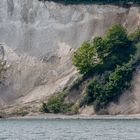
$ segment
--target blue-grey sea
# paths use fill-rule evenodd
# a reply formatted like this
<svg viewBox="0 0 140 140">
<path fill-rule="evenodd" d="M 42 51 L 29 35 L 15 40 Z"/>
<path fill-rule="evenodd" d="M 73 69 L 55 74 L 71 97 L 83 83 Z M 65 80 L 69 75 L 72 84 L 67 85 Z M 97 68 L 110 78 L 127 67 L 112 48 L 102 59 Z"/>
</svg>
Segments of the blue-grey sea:
<svg viewBox="0 0 140 140">
<path fill-rule="evenodd" d="M 123 119 L 119 120 L 115 119 L 91 119 L 87 120 L 81 119 L 63 119 L 65 120 L 57 119 L 10 119 L 8 120 L 0 120 L 0 140 L 140 140 L 140 120 L 134 119 L 129 120 L 127 119 Z"/>
</svg>

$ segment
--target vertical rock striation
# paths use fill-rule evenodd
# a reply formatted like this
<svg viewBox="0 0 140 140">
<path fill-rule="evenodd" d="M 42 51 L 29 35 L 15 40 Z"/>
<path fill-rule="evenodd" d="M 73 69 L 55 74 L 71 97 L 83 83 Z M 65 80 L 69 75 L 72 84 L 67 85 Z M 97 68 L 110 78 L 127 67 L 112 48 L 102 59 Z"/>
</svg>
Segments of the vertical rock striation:
<svg viewBox="0 0 140 140">
<path fill-rule="evenodd" d="M 71 63 L 71 56 L 76 48 L 85 40 L 89 39 L 94 36 L 103 35 L 107 27 L 114 23 L 119 23 L 124 25 L 130 31 L 140 25 L 140 7 L 133 7 L 125 8 L 116 6 L 106 5 L 69 5 L 65 6 L 51 2 L 46 2 L 47 8 L 42 3 L 37 0 L 0 0 L 0 43 L 4 43 L 5 52 L 8 68 L 4 85 L 1 86 L 0 99 L 0 105 L 2 106 L 17 103 L 28 103 L 33 101 L 37 101 L 46 99 L 47 97 L 63 88 L 66 84 L 75 78 L 76 72 Z"/>
</svg>

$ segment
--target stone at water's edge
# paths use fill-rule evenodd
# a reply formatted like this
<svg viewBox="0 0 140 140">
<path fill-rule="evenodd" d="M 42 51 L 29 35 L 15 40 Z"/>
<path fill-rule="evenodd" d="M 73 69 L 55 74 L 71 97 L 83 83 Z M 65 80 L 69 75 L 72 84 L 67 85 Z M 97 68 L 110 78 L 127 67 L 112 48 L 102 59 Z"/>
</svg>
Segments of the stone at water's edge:
<svg viewBox="0 0 140 140">
<path fill-rule="evenodd" d="M 46 2 L 47 8 L 42 3 L 37 0 L 0 0 L 0 42 L 5 44 L 6 59 L 7 59 L 9 68 L 8 69 L 5 82 L 5 85 L 1 87 L 0 91 L 0 101 L 1 107 L 8 104 L 23 103 L 28 103 L 33 101 L 37 101 L 45 99 L 50 95 L 58 91 L 63 88 L 66 84 L 71 82 L 76 76 L 76 72 L 71 63 L 71 57 L 75 49 L 85 40 L 89 39 L 94 36 L 103 35 L 107 27 L 114 23 L 120 23 L 124 25 L 130 31 L 140 25 L 140 7 L 135 7 L 125 8 L 116 6 L 106 5 L 70 5 L 66 6 L 59 4 L 51 2 Z"/>
</svg>

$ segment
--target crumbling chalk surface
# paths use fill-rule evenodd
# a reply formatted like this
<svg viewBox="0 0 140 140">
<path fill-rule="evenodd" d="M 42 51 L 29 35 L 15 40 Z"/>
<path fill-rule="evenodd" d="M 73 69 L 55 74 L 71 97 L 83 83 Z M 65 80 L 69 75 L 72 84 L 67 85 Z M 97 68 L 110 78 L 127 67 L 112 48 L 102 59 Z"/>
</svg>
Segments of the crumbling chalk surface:
<svg viewBox="0 0 140 140">
<path fill-rule="evenodd" d="M 35 101 L 41 101 L 47 99 L 51 95 L 56 92 L 62 89 L 65 85 L 73 80 L 76 76 L 76 72 L 71 62 L 71 57 L 74 51 L 83 41 L 91 38 L 98 35 L 103 35 L 107 27 L 114 23 L 120 23 L 127 27 L 128 31 L 131 31 L 139 25 L 140 25 L 140 7 L 136 7 L 124 8 L 116 6 L 106 5 L 70 5 L 66 6 L 59 4 L 51 2 L 46 2 L 47 8 L 42 3 L 37 0 L 0 0 L 0 42 L 4 43 L 5 55 L 8 65 L 8 69 L 6 74 L 5 85 L 1 86 L 0 93 L 0 103 L 1 107 L 8 105 L 23 104 Z"/>
</svg>

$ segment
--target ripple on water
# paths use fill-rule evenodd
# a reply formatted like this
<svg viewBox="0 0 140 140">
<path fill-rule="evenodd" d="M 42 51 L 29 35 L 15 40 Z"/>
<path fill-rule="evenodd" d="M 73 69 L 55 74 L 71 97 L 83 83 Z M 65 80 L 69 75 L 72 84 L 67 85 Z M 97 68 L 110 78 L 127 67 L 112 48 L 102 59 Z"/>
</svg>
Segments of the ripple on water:
<svg viewBox="0 0 140 140">
<path fill-rule="evenodd" d="M 0 139 L 5 140 L 139 140 L 140 138 L 140 120 L 88 120 L 58 120 L 56 119 L 50 120 L 36 119 L 38 120 L 33 119 L 31 120 L 1 120 L 0 123 Z"/>
</svg>

